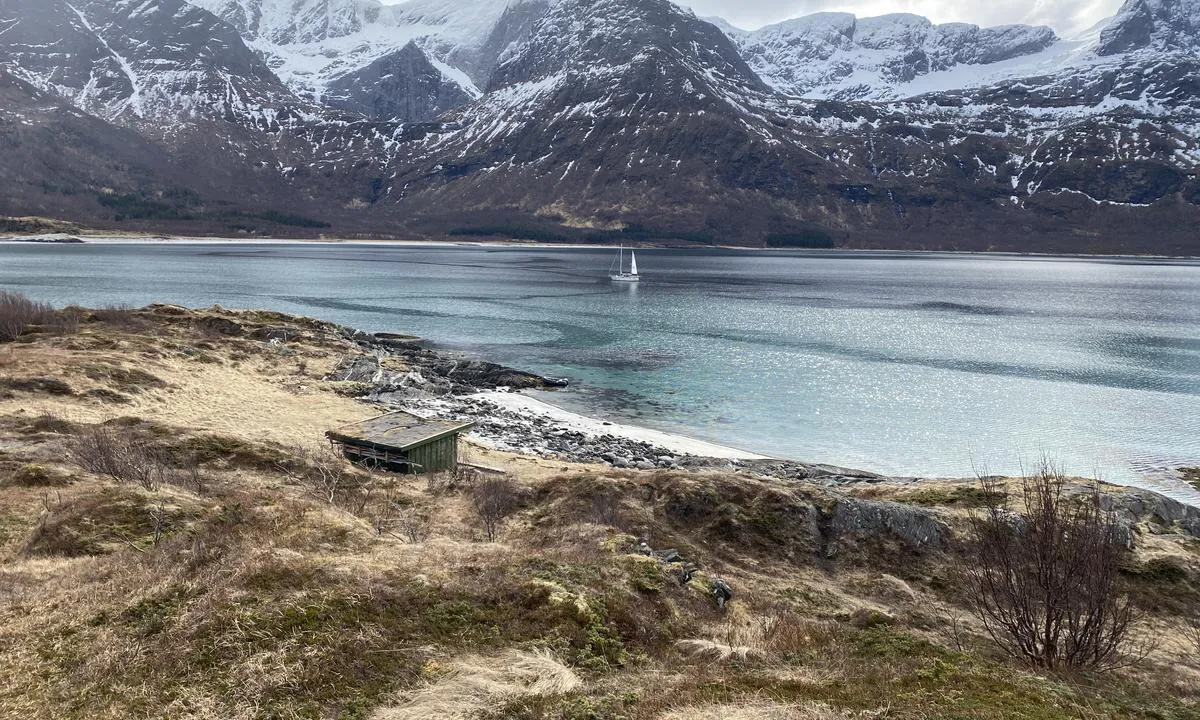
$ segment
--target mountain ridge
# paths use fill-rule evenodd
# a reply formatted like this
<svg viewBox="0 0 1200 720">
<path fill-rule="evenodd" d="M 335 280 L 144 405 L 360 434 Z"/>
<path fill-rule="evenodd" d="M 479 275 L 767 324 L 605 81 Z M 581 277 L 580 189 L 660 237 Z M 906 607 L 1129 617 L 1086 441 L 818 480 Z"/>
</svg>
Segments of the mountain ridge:
<svg viewBox="0 0 1200 720">
<path fill-rule="evenodd" d="M 837 65 L 823 91 L 783 90 L 741 30 L 710 23 L 663 0 L 484 0 L 459 4 L 430 0 L 387 6 L 368 0 L 194 0 L 217 14 L 173 0 L 155 4 L 154 22 L 135 22 L 136 2 L 14 0 L 15 18 L 0 17 L 0 62 L 8 71 L 120 128 L 135 131 L 166 152 L 236 186 L 248 177 L 257 199 L 283 214 L 320 215 L 306 231 L 447 237 L 459 234 L 546 238 L 975 249 L 1200 253 L 1192 226 L 1200 199 L 1200 86 L 1190 0 L 1130 0 L 1110 23 L 1082 39 L 1060 40 L 1047 28 L 936 25 L 912 15 L 869 19 L 829 13 L 785 23 L 789 33 L 772 51 L 819 75 Z M 1126 51 L 1102 56 L 1097 49 L 1144 26 L 1142 8 L 1151 8 L 1150 41 Z M 79 62 L 57 68 L 35 47 L 52 38 Z M 211 233 L 232 226 L 189 205 L 185 214 Z M 224 195 L 218 182 L 209 182 L 193 205 Z M 144 224 L 188 228 L 176 217 L 150 218 Z M 276 232 L 276 227 L 238 223 L 247 232 Z M 96 208 L 84 220 L 105 220 Z"/>
</svg>

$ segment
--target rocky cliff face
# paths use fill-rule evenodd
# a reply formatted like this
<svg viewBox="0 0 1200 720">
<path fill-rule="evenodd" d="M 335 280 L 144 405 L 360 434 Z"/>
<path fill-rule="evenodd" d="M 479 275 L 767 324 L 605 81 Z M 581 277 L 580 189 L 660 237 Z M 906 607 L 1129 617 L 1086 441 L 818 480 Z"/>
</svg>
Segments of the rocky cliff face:
<svg viewBox="0 0 1200 720">
<path fill-rule="evenodd" d="M 1165 50 L 1176 50 L 1200 47 L 1200 3 L 1195 0 L 1129 0 L 1121 9 L 1110 24 L 1101 32 L 1097 51 L 1098 55 L 1107 56 L 1150 48 Z"/>
<path fill-rule="evenodd" d="M 323 98 L 326 104 L 345 111 L 357 113 L 373 118 L 406 122 L 424 122 L 434 119 L 450 109 L 464 105 L 474 99 L 461 86 L 451 81 L 433 65 L 424 52 L 413 42 L 397 51 L 385 56 L 365 67 L 338 78 L 328 85 Z"/>
</svg>

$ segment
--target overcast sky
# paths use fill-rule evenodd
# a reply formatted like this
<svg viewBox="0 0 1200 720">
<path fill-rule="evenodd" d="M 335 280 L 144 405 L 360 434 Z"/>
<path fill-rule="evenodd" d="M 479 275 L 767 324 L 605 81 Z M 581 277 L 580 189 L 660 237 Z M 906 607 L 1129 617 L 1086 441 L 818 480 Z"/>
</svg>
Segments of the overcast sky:
<svg viewBox="0 0 1200 720">
<path fill-rule="evenodd" d="M 754 29 L 766 24 L 821 11 L 845 11 L 864 17 L 901 12 L 923 15 L 938 23 L 959 21 L 985 25 L 1020 23 L 1049 25 L 1063 37 L 1069 37 L 1090 27 L 1102 19 L 1112 15 L 1122 5 L 1122 0 L 988 0 L 968 3 L 961 0 L 676 0 L 691 7 L 700 16 L 717 15 L 745 29 Z"/>
</svg>

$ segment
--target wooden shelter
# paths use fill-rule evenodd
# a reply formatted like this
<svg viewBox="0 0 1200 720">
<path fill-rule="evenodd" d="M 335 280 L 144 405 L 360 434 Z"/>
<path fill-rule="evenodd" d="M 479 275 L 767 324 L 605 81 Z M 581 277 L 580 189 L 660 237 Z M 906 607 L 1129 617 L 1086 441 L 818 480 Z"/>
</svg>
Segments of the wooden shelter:
<svg viewBox="0 0 1200 720">
<path fill-rule="evenodd" d="M 474 426 L 473 422 L 426 420 L 405 412 L 394 412 L 327 432 L 326 437 L 341 448 L 343 453 L 352 461 L 366 463 L 400 472 L 421 473 L 455 469 L 458 462 L 458 443 L 459 435 Z"/>
</svg>

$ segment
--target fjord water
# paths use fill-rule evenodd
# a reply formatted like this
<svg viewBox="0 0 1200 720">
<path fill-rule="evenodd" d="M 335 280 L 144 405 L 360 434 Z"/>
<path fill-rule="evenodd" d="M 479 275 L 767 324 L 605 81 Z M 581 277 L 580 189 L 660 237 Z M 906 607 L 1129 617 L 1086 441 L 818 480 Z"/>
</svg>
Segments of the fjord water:
<svg viewBox="0 0 1200 720">
<path fill-rule="evenodd" d="M 270 309 L 305 314 L 369 330 L 413 333 L 440 345 L 572 381 L 574 389 L 547 398 L 568 408 L 678 432 L 766 454 L 908 475 L 963 476 L 978 468 L 1007 473 L 1048 454 L 1069 472 L 1151 485 L 1182 464 L 1200 464 L 1200 262 L 1174 261 L 880 253 L 805 253 L 717 250 L 639 250 L 642 284 L 611 283 L 607 273 L 616 252 L 609 249 L 289 244 L 148 244 L 0 245 L 0 286 L 54 304 L 170 303 Z"/>
</svg>

